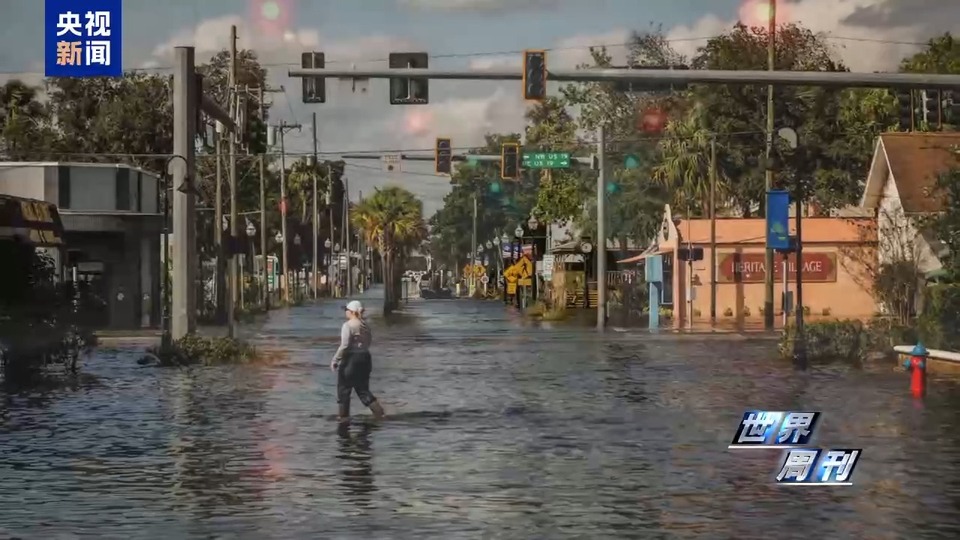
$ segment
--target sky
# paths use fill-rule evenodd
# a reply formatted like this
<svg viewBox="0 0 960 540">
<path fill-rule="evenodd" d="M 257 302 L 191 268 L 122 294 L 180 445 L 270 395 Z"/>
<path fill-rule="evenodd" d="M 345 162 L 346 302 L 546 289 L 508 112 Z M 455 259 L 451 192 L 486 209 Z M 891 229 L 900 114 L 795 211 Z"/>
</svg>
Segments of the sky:
<svg viewBox="0 0 960 540">
<path fill-rule="evenodd" d="M 238 25 L 239 47 L 255 49 L 269 71 L 269 84 L 286 91 L 273 94 L 272 120 L 303 124 L 303 131 L 289 133 L 285 143 L 292 153 L 312 151 L 311 114 L 316 112 L 320 150 L 332 158 L 338 153 L 401 150 L 430 150 L 436 137 L 450 137 L 455 149 L 481 145 L 485 133 L 522 132 L 525 107 L 518 82 L 431 81 L 429 106 L 390 106 L 385 81 L 374 80 L 355 91 L 349 83 L 328 79 L 326 104 L 301 104 L 299 80 L 287 77 L 287 70 L 298 66 L 301 51 L 323 51 L 329 66 L 385 67 L 388 52 L 421 51 L 431 53 L 430 67 L 479 69 L 520 65 L 523 49 L 548 49 L 548 67 L 571 68 L 589 58 L 589 46 L 606 45 L 615 58 L 622 57 L 629 32 L 661 26 L 677 50 L 691 56 L 706 40 L 730 29 L 736 21 L 765 26 L 767 0 L 303 0 L 278 0 L 280 17 L 273 24 L 263 17 L 263 0 L 123 0 L 123 66 L 169 73 L 175 46 L 195 46 L 199 63 L 228 46 L 230 25 Z M 893 69 L 902 57 L 915 51 L 931 36 L 949 31 L 960 34 L 960 3 L 956 0 L 778 0 L 778 21 L 799 23 L 824 35 L 854 72 Z M 0 27 L 0 83 L 12 77 L 39 84 L 43 75 L 43 2 L 36 0 L 3 0 L 4 14 Z M 433 175 L 431 163 L 404 163 L 400 172 L 387 173 L 378 160 L 349 161 L 347 170 L 352 198 L 387 184 L 403 185 L 422 198 L 427 216 L 438 209 L 450 188 L 448 178 Z"/>
</svg>

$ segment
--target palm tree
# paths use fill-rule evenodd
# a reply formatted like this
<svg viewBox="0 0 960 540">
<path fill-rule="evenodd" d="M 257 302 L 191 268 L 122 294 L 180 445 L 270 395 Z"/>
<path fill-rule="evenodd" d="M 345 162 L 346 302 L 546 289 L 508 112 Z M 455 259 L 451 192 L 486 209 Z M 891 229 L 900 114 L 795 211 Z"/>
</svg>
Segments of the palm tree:
<svg viewBox="0 0 960 540">
<path fill-rule="evenodd" d="M 703 124 L 703 117 L 701 109 L 695 108 L 678 120 L 670 122 L 665 131 L 665 136 L 658 145 L 660 153 L 660 163 L 653 168 L 653 178 L 667 189 L 670 195 L 672 205 L 679 208 L 691 206 L 708 216 L 710 200 L 710 143 L 712 135 Z M 717 176 L 718 199 L 728 189 L 728 179 L 722 168 L 718 167 Z"/>
<path fill-rule="evenodd" d="M 383 258 L 383 272 L 385 284 L 384 313 L 389 313 L 396 307 L 399 297 L 403 260 L 414 249 L 420 247 L 427 237 L 427 229 L 423 214 L 422 203 L 408 190 L 395 186 L 388 186 L 382 189 L 376 189 L 373 195 L 357 203 L 353 208 L 351 214 L 352 224 L 364 237 L 368 245 L 376 245 Z"/>
<path fill-rule="evenodd" d="M 295 215 L 299 214 L 301 223 L 307 223 L 312 211 L 313 197 L 313 183 L 315 176 L 317 180 L 318 197 L 322 197 L 326 191 L 328 183 L 327 174 L 323 167 L 312 162 L 312 160 L 303 159 L 297 161 L 292 164 L 287 175 L 287 182 L 288 196 L 292 211 Z"/>
</svg>

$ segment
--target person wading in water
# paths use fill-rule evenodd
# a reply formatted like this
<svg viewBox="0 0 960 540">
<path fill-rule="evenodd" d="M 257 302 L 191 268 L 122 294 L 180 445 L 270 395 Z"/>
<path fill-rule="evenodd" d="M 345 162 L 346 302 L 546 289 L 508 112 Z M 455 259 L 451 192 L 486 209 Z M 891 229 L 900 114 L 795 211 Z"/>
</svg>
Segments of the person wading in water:
<svg viewBox="0 0 960 540">
<path fill-rule="evenodd" d="M 337 400 L 339 407 L 339 418 L 341 422 L 349 421 L 352 392 L 355 390 L 361 402 L 370 409 L 377 419 L 384 417 L 383 408 L 369 389 L 369 380 L 372 369 L 372 361 L 369 349 L 372 339 L 370 327 L 363 318 L 363 305 L 358 301 L 351 301 L 344 307 L 347 320 L 343 325 L 341 331 L 341 343 L 331 362 L 331 370 L 337 373 Z"/>
</svg>

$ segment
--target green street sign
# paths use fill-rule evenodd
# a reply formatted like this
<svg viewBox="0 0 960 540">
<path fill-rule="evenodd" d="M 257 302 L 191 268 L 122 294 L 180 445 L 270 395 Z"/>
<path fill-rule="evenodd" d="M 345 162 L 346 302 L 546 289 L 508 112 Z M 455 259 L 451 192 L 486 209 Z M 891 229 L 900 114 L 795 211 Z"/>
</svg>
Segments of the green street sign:
<svg viewBox="0 0 960 540">
<path fill-rule="evenodd" d="M 524 152 L 522 158 L 522 167 L 530 169 L 552 169 L 569 168 L 571 163 L 571 158 L 569 153 L 555 152 Z"/>
</svg>

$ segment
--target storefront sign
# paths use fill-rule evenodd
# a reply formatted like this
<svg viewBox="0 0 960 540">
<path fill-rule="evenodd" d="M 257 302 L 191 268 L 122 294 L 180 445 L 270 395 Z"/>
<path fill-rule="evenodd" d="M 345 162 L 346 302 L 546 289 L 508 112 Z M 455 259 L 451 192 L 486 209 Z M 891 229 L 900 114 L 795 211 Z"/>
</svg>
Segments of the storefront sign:
<svg viewBox="0 0 960 540">
<path fill-rule="evenodd" d="M 63 226 L 57 208 L 54 204 L 42 201 L 8 196 L 0 196 L 0 238 L 7 239 L 17 238 L 38 247 L 55 247 L 63 244 Z"/>
<path fill-rule="evenodd" d="M 765 281 L 765 254 L 761 252 L 741 253 L 733 253 L 729 252 L 718 254 L 718 271 L 717 282 L 722 283 L 757 283 Z M 837 282 L 837 256 L 835 252 L 803 252 L 803 271 L 802 275 L 805 282 Z M 795 282 L 797 274 L 796 255 L 791 254 L 788 259 L 788 281 Z M 774 280 L 780 282 L 783 278 L 783 257 L 779 255 L 775 256 L 774 272 Z"/>
</svg>

